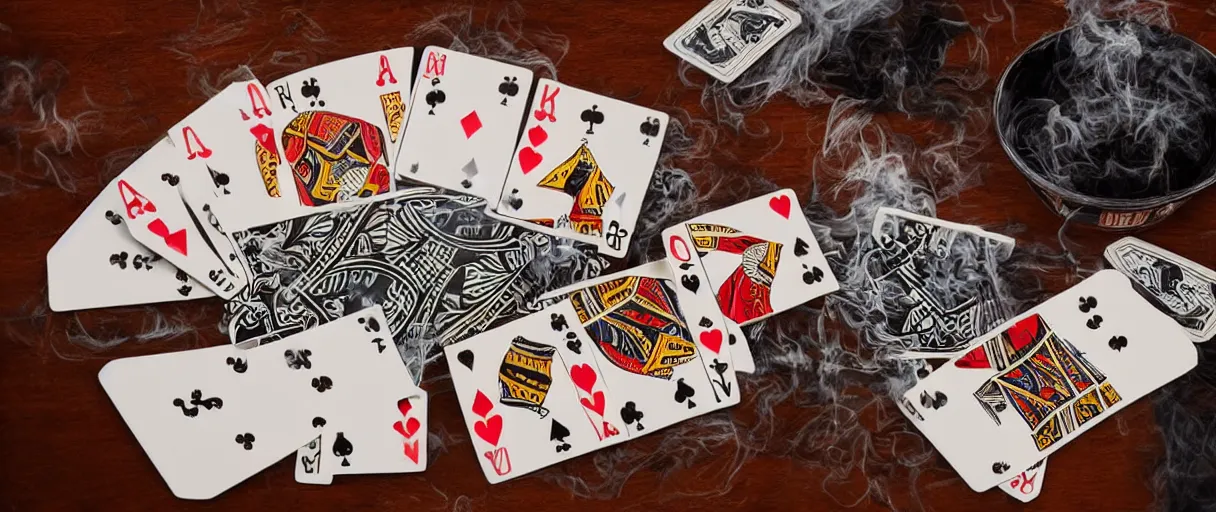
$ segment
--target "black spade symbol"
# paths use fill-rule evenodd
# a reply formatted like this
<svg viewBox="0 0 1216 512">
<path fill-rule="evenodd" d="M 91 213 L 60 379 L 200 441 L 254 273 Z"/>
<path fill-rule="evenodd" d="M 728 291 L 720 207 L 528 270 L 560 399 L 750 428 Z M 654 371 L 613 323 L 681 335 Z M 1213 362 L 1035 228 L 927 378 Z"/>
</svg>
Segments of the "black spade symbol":
<svg viewBox="0 0 1216 512">
<path fill-rule="evenodd" d="M 564 440 L 570 435 L 570 431 L 563 425 L 554 419 L 551 424 L 550 440 L 560 443 L 556 447 L 557 452 L 567 451 L 572 447 Z"/>
<path fill-rule="evenodd" d="M 324 427 L 327 423 L 325 419 L 321 417 L 315 417 L 312 421 L 312 426 L 315 428 Z"/>
<path fill-rule="evenodd" d="M 504 81 L 498 86 L 498 92 L 504 96 L 500 105 L 506 106 L 507 104 L 508 98 L 516 96 L 519 91 L 519 86 L 517 82 L 517 77 L 504 77 Z"/>
<path fill-rule="evenodd" d="M 695 390 L 685 382 L 683 378 L 677 379 L 677 387 L 674 398 L 677 403 L 685 403 L 687 400 L 687 405 L 690 410 L 697 405 L 691 399 L 695 394 Z"/>
<path fill-rule="evenodd" d="M 465 366 L 472 371 L 474 363 L 474 355 L 471 351 L 466 349 L 461 351 L 457 354 L 457 358 L 459 362 Z"/>
<path fill-rule="evenodd" d="M 325 102 L 319 98 L 321 92 L 321 88 L 317 83 L 317 78 L 311 78 L 303 82 L 300 91 L 302 96 L 306 98 L 310 98 L 310 106 L 313 107 L 318 106 L 325 107 Z"/>
<path fill-rule="evenodd" d="M 796 238 L 794 249 L 795 256 L 802 257 L 809 253 L 809 244 L 804 240 L 800 238 Z"/>
<path fill-rule="evenodd" d="M 681 283 L 685 288 L 694 293 L 696 293 L 699 287 L 699 278 L 694 275 L 686 275 L 681 277 Z"/>
<path fill-rule="evenodd" d="M 353 446 L 349 440 L 345 438 L 343 432 L 338 432 L 332 447 L 332 453 L 336 456 L 344 458 L 343 459 L 340 466 L 347 467 L 350 465 L 348 460 L 345 458 L 353 453 Z"/>
<path fill-rule="evenodd" d="M 568 349 L 576 354 L 581 354 L 581 342 L 576 336 L 567 340 L 567 345 Z"/>
</svg>

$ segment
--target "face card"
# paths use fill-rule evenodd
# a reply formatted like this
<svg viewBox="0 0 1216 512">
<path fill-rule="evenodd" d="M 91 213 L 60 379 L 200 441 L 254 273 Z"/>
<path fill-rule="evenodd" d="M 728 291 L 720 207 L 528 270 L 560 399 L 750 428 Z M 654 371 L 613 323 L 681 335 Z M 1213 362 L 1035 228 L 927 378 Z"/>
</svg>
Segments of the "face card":
<svg viewBox="0 0 1216 512">
<path fill-rule="evenodd" d="M 283 201 L 295 204 L 297 200 L 292 188 L 283 193 L 278 174 L 282 159 L 278 146 L 278 134 L 273 125 L 271 108 L 266 91 L 258 81 L 234 82 L 169 130 L 168 135 L 180 158 L 191 163 L 191 172 L 182 172 L 183 189 L 205 190 L 223 200 L 231 200 L 233 206 L 248 209 L 272 206 L 267 203 Z"/>
<path fill-rule="evenodd" d="M 876 215 L 871 233 L 876 247 L 865 257 L 865 265 L 877 296 L 882 297 L 884 310 L 888 312 L 887 333 L 902 343 L 900 358 L 950 358 L 978 337 L 1006 320 L 1012 313 L 1004 311 L 997 295 L 996 284 L 989 276 L 996 275 L 994 266 L 1008 257 L 1016 243 L 1012 238 L 985 231 L 977 227 L 944 221 L 891 208 L 880 208 Z M 953 284 L 960 280 L 983 280 L 975 295 Z M 941 276 L 957 277 L 943 286 Z"/>
<path fill-rule="evenodd" d="M 101 191 L 85 210 L 59 239 L 47 254 L 48 300 L 52 310 L 58 312 L 95 308 L 187 300 L 212 296 L 212 292 L 154 252 L 136 241 L 124 225 L 126 220 L 117 192 L 116 181 L 130 175 L 126 171 Z"/>
<path fill-rule="evenodd" d="M 663 41 L 665 48 L 724 83 L 730 83 L 757 61 L 778 42 L 800 25 L 802 21 L 800 13 L 775 0 L 714 0 Z"/>
<path fill-rule="evenodd" d="M 365 54 L 315 66 L 272 82 L 267 89 L 279 109 L 275 115 L 275 122 L 281 129 L 282 153 L 294 180 L 300 203 L 310 207 L 386 193 L 391 189 L 392 156 L 396 155 L 408 111 L 412 73 L 413 49 L 407 47 Z"/>
<path fill-rule="evenodd" d="M 1145 298 L 1178 322 L 1195 342 L 1206 342 L 1216 331 L 1216 272 L 1171 252 L 1133 237 L 1125 237 L 1107 247 L 1105 257 L 1115 268 L 1126 275 L 1139 285 Z"/>
<path fill-rule="evenodd" d="M 556 305 L 497 328 L 444 348 L 453 383 L 480 466 L 490 483 L 499 483 L 583 454 L 624 439 L 625 435 L 617 434 L 601 442 L 598 426 L 593 424 L 571 378 L 572 366 L 563 360 L 556 347 L 569 341 L 560 329 L 554 329 L 554 314 L 561 315 Z M 609 395 L 604 395 L 604 412 L 609 410 Z M 565 314 L 572 314 L 566 305 Z M 572 370 L 581 377 L 581 370 Z"/>
<path fill-rule="evenodd" d="M 670 281 L 669 286 L 674 292 L 686 320 L 681 326 L 686 330 L 690 340 L 695 340 L 694 355 L 709 382 L 711 394 L 701 393 L 702 397 L 713 399 L 714 409 L 736 404 L 740 400 L 731 349 L 723 315 L 718 307 L 708 286 L 708 279 L 701 261 L 693 251 L 694 245 L 683 225 L 675 225 L 663 231 L 662 238 L 667 254 L 667 262 L 678 280 Z M 690 378 L 690 383 L 698 380 Z"/>
<path fill-rule="evenodd" d="M 524 68 L 431 45 L 423 50 L 422 69 L 414 88 L 412 104 L 419 107 L 411 110 L 396 167 L 396 176 L 467 193 L 496 202 L 508 171 L 531 90 L 533 72 Z"/>
<path fill-rule="evenodd" d="M 1125 275 L 1107 269 L 986 334 L 978 345 L 926 377 L 903 396 L 901 408 L 975 492 L 982 492 L 1010 478 L 1009 470 L 1033 465 L 1127 405 L 1193 368 L 1198 363 L 1195 347 L 1177 324 L 1138 295 Z"/>
<path fill-rule="evenodd" d="M 785 189 L 700 216 L 684 223 L 694 250 L 709 277 L 705 285 L 713 294 L 723 313 L 728 319 L 745 326 L 840 289 L 837 280 L 827 263 L 792 190 Z"/>
<path fill-rule="evenodd" d="M 645 278 L 663 280 L 670 282 L 674 280 L 673 267 L 664 260 L 659 260 L 608 275 L 596 277 L 543 295 L 540 299 L 564 298 L 576 292 L 588 291 L 606 283 L 619 282 L 626 278 Z M 741 327 L 723 317 L 724 329 L 726 333 L 731 355 L 734 362 L 736 371 L 750 373 L 755 371 L 754 360 Z M 686 320 L 688 316 L 681 310 L 678 315 Z"/>
<path fill-rule="evenodd" d="M 269 335 L 282 335 L 325 322 L 364 307 L 367 300 L 384 305 L 391 335 L 415 376 L 429 344 L 456 342 L 530 310 L 529 302 L 547 290 L 543 286 L 556 287 L 594 275 L 595 268 L 574 267 L 568 260 L 550 265 L 545 262 L 569 251 L 595 252 L 593 246 L 574 243 L 490 219 L 484 215 L 484 200 L 431 187 L 412 187 L 370 202 L 328 207 L 312 215 L 288 219 L 233 233 L 253 284 L 226 305 L 234 344 Z"/>
<path fill-rule="evenodd" d="M 221 258 L 214 243 L 203 235 L 198 216 L 187 207 L 178 189 L 181 175 L 164 169 L 180 168 L 174 155 L 175 149 L 167 139 L 163 139 L 141 156 L 112 186 L 120 199 L 124 222 L 133 238 L 196 279 L 214 293 L 225 299 L 231 299 L 246 283 L 243 273 L 233 273 Z"/>
<path fill-rule="evenodd" d="M 633 275 L 623 277 L 572 293 L 569 298 L 576 319 L 586 332 L 592 344 L 578 347 L 593 356 L 618 406 L 621 420 L 631 436 L 648 434 L 683 420 L 737 403 L 738 397 L 733 371 L 729 371 L 729 359 L 707 351 L 695 339 L 689 323 L 681 313 L 681 305 L 672 280 Z"/>
<path fill-rule="evenodd" d="M 537 85 L 525 127 L 495 210 L 500 215 L 533 223 L 548 232 L 596 243 L 604 254 L 615 257 L 625 256 L 644 196 L 655 168 L 668 122 L 667 114 L 571 87 L 548 79 L 540 79 Z"/>
</svg>

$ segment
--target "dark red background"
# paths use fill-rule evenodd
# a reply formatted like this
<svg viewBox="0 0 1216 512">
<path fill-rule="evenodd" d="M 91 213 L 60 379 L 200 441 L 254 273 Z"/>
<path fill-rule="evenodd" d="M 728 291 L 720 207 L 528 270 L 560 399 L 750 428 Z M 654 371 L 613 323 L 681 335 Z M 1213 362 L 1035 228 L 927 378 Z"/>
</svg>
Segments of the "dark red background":
<svg viewBox="0 0 1216 512">
<path fill-rule="evenodd" d="M 68 71 L 59 98 L 58 114 L 71 117 L 91 109 L 100 113 L 82 119 L 87 129 L 73 155 L 55 159 L 77 179 L 77 191 L 69 195 L 42 178 L 32 150 L 56 132 L 31 132 L 33 111 L 19 103 L 0 125 L 19 123 L 28 130 L 0 148 L 0 170 L 19 176 L 17 190 L 0 201 L 5 247 L 0 264 L 5 342 L 0 360 L 0 503 L 14 510 L 123 508 L 127 509 L 440 508 L 469 505 L 474 509 L 616 510 L 623 507 L 722 508 L 825 510 L 841 508 L 820 489 L 827 471 L 763 454 L 745 464 L 730 490 L 712 494 L 712 470 L 729 461 L 731 452 L 700 459 L 698 466 L 677 471 L 663 484 L 649 468 L 638 472 L 616 500 L 578 502 L 561 489 L 534 477 L 490 487 L 479 471 L 447 382 L 432 390 L 431 420 L 461 437 L 423 475 L 344 477 L 328 488 L 295 484 L 289 461 L 280 463 L 209 503 L 189 503 L 174 499 L 97 384 L 96 373 L 108 359 L 225 343 L 216 328 L 221 308 L 217 300 L 155 307 L 171 317 L 198 325 L 198 331 L 147 343 L 133 340 L 100 354 L 69 340 L 84 330 L 99 338 L 128 335 L 151 327 L 145 307 L 67 315 L 45 313 L 45 253 L 106 181 L 103 157 L 118 149 L 147 145 L 203 101 L 202 93 L 184 84 L 205 72 L 212 76 L 247 63 L 265 82 L 312 64 L 387 47 L 426 44 L 406 37 L 411 28 L 451 5 L 444 1 L 202 0 L 197 2 L 6 0 L 0 8 L 0 54 L 19 59 L 58 60 Z M 570 37 L 570 51 L 559 64 L 560 80 L 645 105 L 684 107 L 695 117 L 707 118 L 696 91 L 682 88 L 675 74 L 677 59 L 661 48 L 661 40 L 705 4 L 704 0 L 631 1 L 526 1 L 525 32 L 547 30 Z M 1148 478 L 1162 451 L 1147 401 L 1140 401 L 1051 457 L 1045 490 L 1031 508 L 1089 510 L 1146 509 L 1153 500 Z M 745 162 L 779 185 L 808 191 L 811 161 L 819 151 L 827 107 L 804 108 L 780 98 L 755 115 L 774 131 L 760 140 L 726 134 L 715 157 L 723 167 Z M 992 140 L 979 158 L 992 165 L 982 184 L 941 206 L 942 218 L 998 226 L 1020 223 L 1019 244 L 1040 243 L 1055 247 L 1060 220 L 1039 203 Z M 1007 16 L 985 35 L 990 58 L 988 73 L 994 78 L 1021 49 L 1045 33 L 1061 28 L 1068 16 L 1059 2 L 1037 0 L 1016 3 L 1016 24 L 998 2 L 968 2 L 968 16 L 981 22 L 984 12 Z M 916 483 L 891 482 L 896 504 L 909 505 L 908 489 L 915 487 L 924 503 L 935 510 L 1011 510 L 1023 507 L 998 491 L 973 494 L 939 457 Z M 1208 191 L 1141 237 L 1210 266 L 1216 262 L 1209 249 L 1214 208 Z M 1178 30 L 1212 49 L 1216 37 L 1202 1 L 1174 7 Z M 1074 250 L 1092 267 L 1114 235 L 1082 233 Z M 310 60 L 270 66 L 274 51 L 307 49 Z M 787 404 L 781 408 L 779 440 L 790 436 L 800 414 Z M 313 19 L 331 42 L 308 46 L 305 36 L 312 32 L 301 13 Z M 885 116 L 899 131 L 920 132 L 926 125 L 897 115 Z M 477 6 L 474 21 L 501 9 L 498 2 Z M 850 494 L 861 494 L 867 483 L 851 473 Z M 61 76 L 44 64 L 39 75 L 52 82 Z M 587 458 L 571 462 L 575 469 L 591 470 Z M 1048 279 L 1052 291 L 1066 287 L 1063 279 Z M 657 435 L 636 442 L 657 447 Z M 864 501 L 861 508 L 883 508 L 877 501 Z M 751 413 L 738 412 L 741 423 L 754 420 Z"/>
</svg>

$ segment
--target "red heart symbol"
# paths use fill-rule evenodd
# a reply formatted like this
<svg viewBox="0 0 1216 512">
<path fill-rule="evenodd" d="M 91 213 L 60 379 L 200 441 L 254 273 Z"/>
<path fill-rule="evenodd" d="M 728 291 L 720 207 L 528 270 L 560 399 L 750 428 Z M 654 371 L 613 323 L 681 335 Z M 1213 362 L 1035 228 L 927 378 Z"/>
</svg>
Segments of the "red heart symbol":
<svg viewBox="0 0 1216 512">
<path fill-rule="evenodd" d="M 147 227 L 150 232 L 162 238 L 167 246 L 182 255 L 187 257 L 187 234 L 185 229 L 181 229 L 175 232 L 170 233 L 169 229 L 162 219 L 158 218 L 150 222 Z"/>
<path fill-rule="evenodd" d="M 791 206 L 791 201 L 789 197 L 782 195 L 782 196 L 770 198 L 769 207 L 778 214 L 787 219 L 789 218 Z"/>
<path fill-rule="evenodd" d="M 492 402 L 478 389 L 471 411 L 481 417 L 484 417 L 492 410 L 493 406 Z"/>
<path fill-rule="evenodd" d="M 723 339 L 722 332 L 717 329 L 702 332 L 699 337 L 701 343 L 716 354 L 719 352 Z"/>
<path fill-rule="evenodd" d="M 588 364 L 579 364 L 572 367 L 570 373 L 571 378 L 575 385 L 581 389 L 589 393 L 593 390 L 597 377 L 595 372 Z"/>
<path fill-rule="evenodd" d="M 409 418 L 404 424 L 400 421 L 398 421 L 393 424 L 393 428 L 400 434 L 407 439 L 413 437 L 420 427 L 420 422 L 415 418 Z"/>
<path fill-rule="evenodd" d="M 518 156 L 518 160 L 521 166 L 522 173 L 527 174 L 540 164 L 543 158 L 542 155 L 533 150 L 531 147 L 525 147 L 520 152 Z"/>
<path fill-rule="evenodd" d="M 602 391 L 598 391 L 593 394 L 594 402 L 590 401 L 586 398 L 580 398 L 580 403 L 585 407 L 593 411 L 602 416 L 603 416 L 605 405 L 604 393 Z"/>
<path fill-rule="evenodd" d="M 405 456 L 415 463 L 418 463 L 419 453 L 419 443 L 418 439 L 408 443 L 403 443 L 403 452 Z"/>
<path fill-rule="evenodd" d="M 412 404 L 408 398 L 405 398 L 398 401 L 397 406 L 401 415 L 404 417 L 409 417 L 409 411 L 412 410 Z"/>
<path fill-rule="evenodd" d="M 547 140 L 547 133 L 542 126 L 538 125 L 528 130 L 527 134 L 531 145 L 534 146 L 539 146 Z"/>
<path fill-rule="evenodd" d="M 497 446 L 502 430 L 503 424 L 501 415 L 495 415 L 483 421 L 477 421 L 474 426 L 475 433 L 481 438 L 492 445 Z"/>
</svg>

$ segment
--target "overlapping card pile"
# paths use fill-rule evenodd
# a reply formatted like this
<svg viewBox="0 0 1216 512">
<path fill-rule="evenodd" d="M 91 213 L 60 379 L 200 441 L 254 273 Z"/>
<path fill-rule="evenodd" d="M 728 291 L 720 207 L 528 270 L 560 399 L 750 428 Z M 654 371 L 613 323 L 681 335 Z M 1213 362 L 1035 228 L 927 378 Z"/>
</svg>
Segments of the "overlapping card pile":
<svg viewBox="0 0 1216 512">
<path fill-rule="evenodd" d="M 516 66 L 429 46 L 415 65 L 413 48 L 394 49 L 324 64 L 272 82 L 235 82 L 179 123 L 102 191 L 47 255 L 50 304 L 57 311 L 193 299 L 215 295 L 224 299 L 232 345 L 113 361 L 100 373 L 103 387 L 175 496 L 209 499 L 295 452 L 297 481 L 323 484 L 342 474 L 416 472 L 426 468 L 427 393 L 418 387 L 422 361 L 442 348 L 478 462 L 490 483 L 502 482 L 574 457 L 661 430 L 677 422 L 740 403 L 737 373 L 755 369 L 742 328 L 840 288 L 791 190 L 781 190 L 671 226 L 662 233 L 665 259 L 602 277 L 586 258 L 625 256 L 667 127 L 667 115 L 543 78 Z M 1213 335 L 1213 272 L 1132 238 L 1112 245 L 1107 258 L 1131 279 L 1107 270 L 1023 314 L 1002 310 L 995 285 L 961 291 L 941 286 L 943 275 L 981 282 L 995 269 L 959 264 L 955 250 L 996 262 L 1013 250 L 1013 239 L 971 227 L 884 208 L 873 225 L 874 249 L 865 262 L 902 358 L 922 361 L 919 384 L 905 395 L 900 407 L 974 489 L 1000 488 L 1027 501 L 1041 490 L 1045 457 L 1126 405 L 1196 365 L 1195 342 Z"/>
<path fill-rule="evenodd" d="M 754 367 L 740 328 L 838 288 L 793 193 L 786 189 L 672 227 L 664 233 L 669 259 L 602 278 L 586 258 L 625 255 L 666 131 L 668 115 L 545 79 L 535 80 L 527 69 L 431 46 L 416 63 L 407 47 L 327 63 L 263 85 L 256 80 L 231 84 L 178 124 L 103 190 L 48 254 L 49 301 L 56 311 L 182 300 L 217 295 L 225 300 L 231 346 L 113 361 L 100 374 L 104 389 L 175 495 L 193 499 L 211 498 L 295 451 L 297 481 L 328 484 L 336 474 L 421 472 L 426 466 L 427 394 L 417 386 L 422 360 L 444 345 L 478 458 L 491 482 L 502 481 L 739 402 L 736 373 Z"/>
<path fill-rule="evenodd" d="M 1198 363 L 1194 343 L 1209 339 L 1214 330 L 1216 273 L 1133 237 L 1120 240 L 1107 249 L 1106 258 L 1117 270 L 1104 270 L 1022 314 L 1002 311 L 990 281 L 983 278 L 997 269 L 972 266 L 958 254 L 970 254 L 973 261 L 999 261 L 1013 249 L 1013 239 L 975 228 L 885 208 L 876 217 L 873 234 L 876 245 L 868 270 L 885 297 L 895 297 L 889 331 L 898 334 L 903 357 L 923 361 L 919 383 L 903 395 L 900 408 L 976 492 L 996 487 L 1025 502 L 1034 499 L 1042 489 L 1047 456 L 1130 403 L 1187 372 Z M 970 296 L 935 284 L 977 282 L 981 283 Z"/>
</svg>

